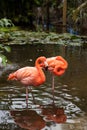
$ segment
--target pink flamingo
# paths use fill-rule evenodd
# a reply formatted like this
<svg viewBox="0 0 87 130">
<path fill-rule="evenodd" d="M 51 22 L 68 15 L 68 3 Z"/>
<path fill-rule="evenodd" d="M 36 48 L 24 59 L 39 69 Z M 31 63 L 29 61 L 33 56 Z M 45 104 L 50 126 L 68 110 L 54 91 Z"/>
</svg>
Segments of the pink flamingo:
<svg viewBox="0 0 87 130">
<path fill-rule="evenodd" d="M 66 69 L 67 69 L 68 65 L 67 61 L 61 56 L 57 56 L 55 57 L 47 58 L 47 60 L 46 60 L 48 64 L 48 69 L 52 74 L 52 91 L 54 94 L 54 75 L 59 76 L 63 75 L 64 74 Z"/>
<path fill-rule="evenodd" d="M 40 56 L 42 57 L 37 58 L 35 62 L 35 67 L 24 67 L 10 74 L 9 73 L 8 80 L 17 80 L 23 84 L 24 86 L 25 84 L 26 90 L 26 102 L 28 105 L 28 86 L 35 86 L 36 87 L 44 83 L 46 79 L 43 71 L 42 68 L 49 66 L 48 65 L 46 61 L 46 58 L 44 56 Z"/>
</svg>

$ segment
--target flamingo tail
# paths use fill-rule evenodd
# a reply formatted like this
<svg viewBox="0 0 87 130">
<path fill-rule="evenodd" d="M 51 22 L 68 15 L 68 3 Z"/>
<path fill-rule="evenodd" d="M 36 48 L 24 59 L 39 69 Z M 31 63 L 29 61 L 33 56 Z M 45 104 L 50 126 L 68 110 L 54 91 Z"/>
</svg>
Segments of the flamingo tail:
<svg viewBox="0 0 87 130">
<path fill-rule="evenodd" d="M 11 73 L 8 77 L 7 81 L 8 80 L 16 80 L 15 74 L 13 73 Z"/>
</svg>

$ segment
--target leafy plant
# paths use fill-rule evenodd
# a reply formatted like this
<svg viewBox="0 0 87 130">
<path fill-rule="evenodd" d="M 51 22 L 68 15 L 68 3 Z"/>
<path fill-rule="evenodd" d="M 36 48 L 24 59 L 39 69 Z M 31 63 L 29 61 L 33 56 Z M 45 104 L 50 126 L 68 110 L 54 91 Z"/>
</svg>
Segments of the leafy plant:
<svg viewBox="0 0 87 130">
<path fill-rule="evenodd" d="M 0 27 L 10 27 L 14 26 L 14 25 L 11 20 L 6 18 L 2 18 L 1 20 L 0 18 Z"/>
<path fill-rule="evenodd" d="M 7 57 L 2 53 L 5 52 L 5 51 L 8 52 L 12 51 L 10 50 L 12 49 L 8 46 L 7 46 L 0 44 L 0 65 L 4 64 L 3 65 L 5 66 L 8 61 Z"/>
<path fill-rule="evenodd" d="M 80 17 L 82 16 L 83 17 L 84 15 L 84 18 L 87 18 L 87 15 L 85 15 L 87 10 L 86 11 L 87 7 L 87 1 L 83 3 L 79 6 L 77 6 L 79 7 L 74 10 L 73 11 L 73 20 L 76 21 L 77 21 L 78 17 L 82 18 Z"/>
</svg>

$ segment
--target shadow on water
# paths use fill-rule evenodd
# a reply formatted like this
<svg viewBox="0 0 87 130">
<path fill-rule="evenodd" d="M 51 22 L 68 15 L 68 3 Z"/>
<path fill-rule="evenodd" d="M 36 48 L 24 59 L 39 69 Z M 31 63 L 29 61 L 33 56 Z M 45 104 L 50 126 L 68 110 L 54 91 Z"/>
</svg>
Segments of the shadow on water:
<svg viewBox="0 0 87 130">
<path fill-rule="evenodd" d="M 75 130 L 73 129 L 80 130 L 86 130 L 87 128 L 87 122 L 86 124 L 87 116 L 87 49 L 82 47 L 74 46 L 65 46 L 50 44 L 52 45 L 41 45 L 37 45 L 11 46 L 12 50 L 11 54 L 6 54 L 8 58 L 12 63 L 7 65 L 7 66 L 0 69 L 0 130 L 25 130 L 23 129 L 30 130 L 68 130 Z M 45 73 L 47 78 L 46 82 L 42 85 L 40 87 L 36 88 L 33 87 L 33 93 L 35 100 L 34 102 L 33 99 L 31 92 L 30 94 L 29 92 L 28 108 L 26 108 L 25 94 L 25 90 L 24 86 L 19 83 L 15 81 L 12 81 L 8 82 L 7 79 L 8 74 L 18 69 L 19 68 L 26 66 L 34 66 L 35 59 L 42 55 L 49 57 L 59 55 L 63 56 L 68 62 L 69 66 L 67 70 L 63 76 L 59 77 L 55 77 L 55 94 L 54 99 L 51 90 L 51 81 L 52 81 L 50 73 L 46 72 Z M 54 100 L 54 104 L 53 105 L 53 100 Z"/>
</svg>

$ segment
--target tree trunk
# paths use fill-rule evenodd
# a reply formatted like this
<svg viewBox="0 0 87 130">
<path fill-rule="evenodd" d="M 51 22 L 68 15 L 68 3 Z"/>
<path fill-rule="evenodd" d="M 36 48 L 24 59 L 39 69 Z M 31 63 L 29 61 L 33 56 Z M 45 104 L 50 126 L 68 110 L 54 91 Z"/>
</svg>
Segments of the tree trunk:
<svg viewBox="0 0 87 130">
<path fill-rule="evenodd" d="M 66 21 L 67 9 L 67 0 L 63 0 L 63 32 L 66 32 Z"/>
</svg>

